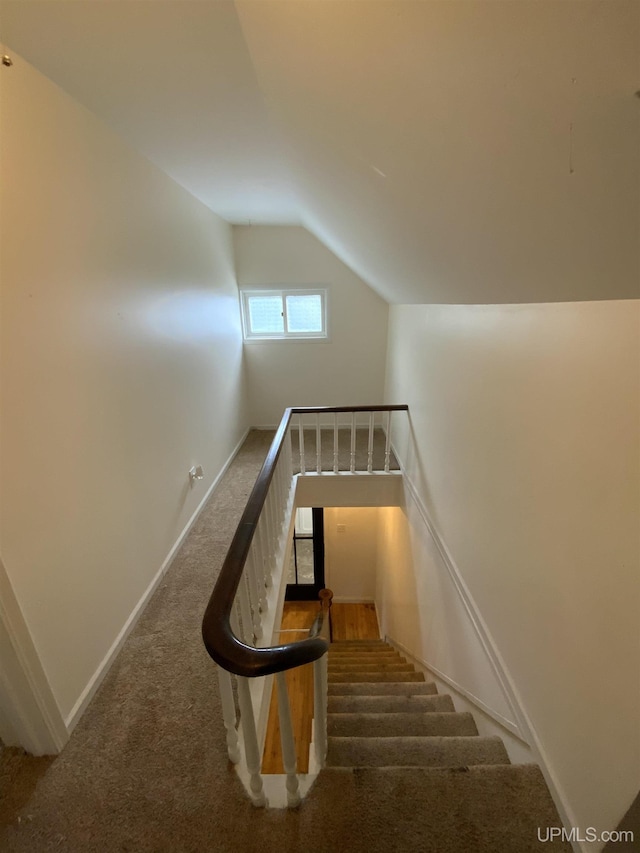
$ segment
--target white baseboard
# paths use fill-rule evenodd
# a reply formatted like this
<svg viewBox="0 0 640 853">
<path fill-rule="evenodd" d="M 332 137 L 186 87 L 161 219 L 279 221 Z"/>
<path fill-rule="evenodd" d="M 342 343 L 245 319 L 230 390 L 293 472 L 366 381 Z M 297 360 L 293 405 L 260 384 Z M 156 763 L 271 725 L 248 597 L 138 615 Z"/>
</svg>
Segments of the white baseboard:
<svg viewBox="0 0 640 853">
<path fill-rule="evenodd" d="M 234 448 L 175 542 L 161 566 L 141 597 L 108 651 L 79 697 L 65 721 L 68 732 L 72 732 L 111 667 L 124 643 L 131 632 L 170 566 L 176 554 L 201 512 L 209 498 L 232 462 L 249 433 L 247 429 Z"/>
</svg>

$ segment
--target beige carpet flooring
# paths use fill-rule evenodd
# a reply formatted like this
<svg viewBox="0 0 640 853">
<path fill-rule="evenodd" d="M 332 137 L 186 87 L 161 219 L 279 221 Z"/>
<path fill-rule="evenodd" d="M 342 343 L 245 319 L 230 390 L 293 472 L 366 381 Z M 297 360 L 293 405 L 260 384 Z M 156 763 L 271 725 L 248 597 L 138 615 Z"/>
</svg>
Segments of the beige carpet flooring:
<svg viewBox="0 0 640 853">
<path fill-rule="evenodd" d="M 120 853 L 251 853 L 255 851 L 351 851 L 355 853 L 421 850 L 428 853 L 516 853 L 567 850 L 564 846 L 538 843 L 535 829 L 540 820 L 557 825 L 557 816 L 537 770 L 513 778 L 481 766 L 462 772 L 448 770 L 410 771 L 338 768 L 323 771 L 309 798 L 296 811 L 254 810 L 228 762 L 214 667 L 201 644 L 200 627 L 202 613 L 245 502 L 268 447 L 270 434 L 252 432 L 188 537 L 63 752 L 55 758 L 36 759 L 5 749 L 0 757 L 0 849 L 12 853 L 46 853 L 50 851 Z"/>
</svg>

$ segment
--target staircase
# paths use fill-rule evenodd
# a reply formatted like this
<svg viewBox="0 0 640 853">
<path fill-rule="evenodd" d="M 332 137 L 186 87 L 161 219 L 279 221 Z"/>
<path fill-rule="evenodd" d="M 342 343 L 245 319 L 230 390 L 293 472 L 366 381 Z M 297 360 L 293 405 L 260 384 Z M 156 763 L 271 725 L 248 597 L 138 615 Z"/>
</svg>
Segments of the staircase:
<svg viewBox="0 0 640 853">
<path fill-rule="evenodd" d="M 355 777 L 354 785 L 374 816 L 369 843 L 372 849 L 415 849 L 457 853 L 521 853 L 544 850 L 571 852 L 570 844 L 560 840 L 542 842 L 547 828 L 562 825 L 537 765 L 512 765 L 501 738 L 479 736 L 472 714 L 456 712 L 450 696 L 438 694 L 437 688 L 384 641 L 356 640 L 331 643 L 328 668 L 328 754 L 323 787 L 345 785 L 345 773 Z M 403 839 L 400 846 L 394 848 L 393 838 Z"/>
</svg>

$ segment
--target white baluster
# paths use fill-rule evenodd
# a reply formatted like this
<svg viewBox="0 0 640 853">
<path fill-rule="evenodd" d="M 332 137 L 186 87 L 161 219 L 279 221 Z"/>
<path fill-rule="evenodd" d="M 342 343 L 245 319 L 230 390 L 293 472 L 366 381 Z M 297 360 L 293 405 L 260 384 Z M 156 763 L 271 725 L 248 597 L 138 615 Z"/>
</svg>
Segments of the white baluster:
<svg viewBox="0 0 640 853">
<path fill-rule="evenodd" d="M 356 413 L 352 411 L 351 416 L 351 436 L 350 459 L 350 472 L 353 473 L 355 472 L 356 455 Z"/>
<path fill-rule="evenodd" d="M 273 582 L 273 575 L 275 567 L 275 557 L 277 546 L 276 528 L 273 507 L 273 492 L 270 490 L 267 496 L 263 511 L 266 515 L 266 519 L 268 536 L 268 549 L 267 564 L 268 586 L 271 586 Z"/>
<path fill-rule="evenodd" d="M 271 569 L 272 575 L 275 570 L 277 565 L 277 557 L 279 550 L 279 527 L 277 515 L 276 497 L 274 489 L 272 488 L 269 493 L 268 499 L 271 522 L 272 538 L 272 560 Z"/>
<path fill-rule="evenodd" d="M 260 535 L 260 526 L 258 521 L 253 537 L 251 547 L 251 552 L 256 583 L 258 590 L 258 596 L 262 607 L 262 602 L 265 595 L 264 589 L 265 583 Z"/>
<path fill-rule="evenodd" d="M 249 552 L 245 564 L 245 572 L 247 579 L 249 594 L 249 598 L 252 615 L 253 625 L 253 633 L 257 641 L 263 637 L 261 613 L 262 603 L 260 599 L 260 587 L 257 581 L 252 548 Z M 262 588 L 264 593 L 264 585 Z"/>
<path fill-rule="evenodd" d="M 257 540 L 257 544 L 259 557 L 258 563 L 259 571 L 259 579 L 261 578 L 263 586 L 268 589 L 271 585 L 271 578 L 267 570 L 268 563 L 267 560 L 267 541 L 265 533 L 265 519 L 261 515 L 254 536 L 254 540 Z"/>
<path fill-rule="evenodd" d="M 300 461 L 300 473 L 304 475 L 306 470 L 305 465 L 304 437 L 303 420 L 303 416 L 301 413 L 298 417 L 299 447 Z"/>
<path fill-rule="evenodd" d="M 272 583 L 272 572 L 271 574 L 273 542 L 272 541 L 272 531 L 269 513 L 268 501 L 266 501 L 261 514 L 262 530 L 264 534 L 263 538 L 265 563 L 265 578 L 267 587 L 271 587 Z"/>
<path fill-rule="evenodd" d="M 273 494 L 273 504 L 275 532 L 275 536 L 277 545 L 277 549 L 279 549 L 280 542 L 282 531 L 283 512 L 282 491 L 280 478 L 276 471 L 276 482 L 274 483 Z"/>
<path fill-rule="evenodd" d="M 283 764 L 287 777 L 286 781 L 287 801 L 290 807 L 297 806 L 300 802 L 299 783 L 297 773 L 296 751 L 286 680 L 286 672 L 276 672 L 279 721 Z"/>
<path fill-rule="evenodd" d="M 285 444 L 282 451 L 282 468 L 283 490 L 283 505 L 286 519 L 286 513 L 288 505 L 290 492 L 291 488 L 292 478 L 290 466 L 290 458 L 287 447 Z"/>
<path fill-rule="evenodd" d="M 266 610 L 267 598 L 264 586 L 264 579 L 259 579 L 256 567 L 256 554 L 257 550 L 254 536 L 254 540 L 251 544 L 251 549 L 247 557 L 246 570 L 249 574 L 249 586 L 253 589 L 253 593 L 251 597 L 251 602 L 253 610 L 253 631 L 258 641 L 262 636 L 262 614 Z"/>
<path fill-rule="evenodd" d="M 268 805 L 264 792 L 262 777 L 260 773 L 261 765 L 261 759 L 256 730 L 253 708 L 251 699 L 248 678 L 237 676 L 238 694 L 247 769 L 250 775 L 250 786 L 253 804 L 260 807 Z"/>
<path fill-rule="evenodd" d="M 271 519 L 271 503 L 269 500 L 269 494 L 268 491 L 264 503 L 260 517 L 260 521 L 264 523 L 265 542 L 266 551 L 265 555 L 267 559 L 265 564 L 267 573 L 271 573 L 271 556 L 273 553 L 273 525 Z"/>
<path fill-rule="evenodd" d="M 368 454 L 367 469 L 368 473 L 372 473 L 373 467 L 373 455 L 374 433 L 374 419 L 375 415 L 372 411 L 369 415 L 369 424 L 368 447 Z"/>
<path fill-rule="evenodd" d="M 238 599 L 236 595 L 230 614 L 230 625 L 233 632 L 236 637 L 242 637 L 242 633 L 240 629 L 239 606 Z"/>
<path fill-rule="evenodd" d="M 386 435 L 385 454 L 384 471 L 389 474 L 390 466 L 390 454 L 391 432 L 391 413 L 392 412 L 388 411 L 386 417 Z"/>
<path fill-rule="evenodd" d="M 229 759 L 232 763 L 237 764 L 240 760 L 240 753 L 236 725 L 236 712 L 232 688 L 231 674 L 217 665 L 219 686 L 221 699 L 224 727 L 225 725 L 227 748 Z"/>
<path fill-rule="evenodd" d="M 314 661 L 314 740 L 316 759 L 319 767 L 325 767 L 327 749 L 327 684 L 328 680 L 327 669 L 327 661 L 328 655 L 324 654 L 320 659 Z"/>
<path fill-rule="evenodd" d="M 285 461 L 281 453 L 279 460 L 277 469 L 278 483 L 278 488 L 277 497 L 279 516 L 279 531 L 282 532 L 286 516 L 287 496 L 288 493 L 287 488 L 285 470 Z"/>
<path fill-rule="evenodd" d="M 316 470 L 319 475 L 322 471 L 321 450 L 321 439 L 320 418 L 319 413 L 316 413 Z"/>
<path fill-rule="evenodd" d="M 246 571 L 241 578 L 237 594 L 237 598 L 239 602 L 242 625 L 242 637 L 247 644 L 254 645 L 253 628 L 253 619 L 249 599 Z"/>
<path fill-rule="evenodd" d="M 260 534 L 260 541 L 262 546 L 262 550 L 264 573 L 264 577 L 265 585 L 268 590 L 272 585 L 272 579 L 270 569 L 270 551 L 271 547 L 268 521 L 265 507 L 264 507 L 259 520 L 259 525 L 258 529 Z"/>
<path fill-rule="evenodd" d="M 277 469 L 278 479 L 278 493 L 277 498 L 280 536 L 282 533 L 286 517 L 287 495 L 285 468 L 285 461 L 281 453 Z"/>
<path fill-rule="evenodd" d="M 278 554 L 280 549 L 280 542 L 282 534 L 283 520 L 281 489 L 280 477 L 276 475 L 275 481 L 272 485 L 272 501 L 274 521 L 274 535 L 276 546 L 275 554 Z"/>
<path fill-rule="evenodd" d="M 285 471 L 289 494 L 291 486 L 291 481 L 293 477 L 293 458 L 291 434 L 291 429 L 289 429 L 284 443 L 283 450 L 285 457 Z"/>
<path fill-rule="evenodd" d="M 288 506 L 291 499 L 293 484 L 293 478 L 294 476 L 293 469 L 291 441 L 291 435 L 289 432 L 283 451 L 285 455 L 284 468 L 286 488 L 286 505 Z"/>
<path fill-rule="evenodd" d="M 281 468 L 278 462 L 275 469 L 271 488 L 274 494 L 274 501 L 276 520 L 276 526 L 278 537 L 279 538 L 282 522 L 282 508 L 283 504 L 282 497 L 282 487 Z"/>
<path fill-rule="evenodd" d="M 334 413 L 334 420 L 333 463 L 333 468 L 334 474 L 337 474 L 339 470 L 339 444 L 338 421 L 338 417 L 337 413 Z"/>
</svg>

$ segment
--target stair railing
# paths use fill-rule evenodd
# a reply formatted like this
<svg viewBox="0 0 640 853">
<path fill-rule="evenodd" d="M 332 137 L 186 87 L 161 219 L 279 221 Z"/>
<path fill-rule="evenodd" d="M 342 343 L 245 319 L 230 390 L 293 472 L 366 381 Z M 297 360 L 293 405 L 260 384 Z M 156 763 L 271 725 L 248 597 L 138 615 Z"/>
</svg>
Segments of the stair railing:
<svg viewBox="0 0 640 853">
<path fill-rule="evenodd" d="M 327 748 L 328 666 L 328 657 L 326 654 L 314 662 L 314 696 L 313 739 L 316 761 L 319 768 L 324 767 L 326 762 Z M 310 637 L 319 636 L 330 644 L 332 638 L 331 617 L 330 610 L 334 593 L 329 589 L 322 589 L 319 594 L 321 603 L 319 612 L 309 632 Z"/>
<path fill-rule="evenodd" d="M 391 465 L 391 412 L 408 410 L 406 405 L 392 406 L 322 407 L 287 408 L 285 412 L 244 510 L 205 611 L 202 626 L 203 640 L 208 653 L 218 665 L 218 676 L 229 759 L 238 766 L 242 753 L 238 733 L 241 728 L 248 787 L 255 805 L 262 806 L 267 804 L 261 772 L 261 753 L 250 682 L 261 676 L 276 675 L 288 804 L 295 805 L 300 801 L 290 709 L 284 673 L 288 669 L 314 662 L 314 708 L 317 716 L 314 722 L 316 753 L 319 766 L 323 766 L 326 753 L 326 655 L 329 645 L 330 618 L 323 618 L 317 632 L 302 640 L 273 646 L 262 646 L 264 617 L 270 609 L 275 610 L 280 583 L 275 584 L 275 571 L 281 580 L 295 496 L 295 468 L 303 476 L 309 468 L 305 454 L 305 438 L 311 417 L 315 429 L 316 457 L 312 473 L 339 473 L 339 430 L 346 427 L 338 421 L 342 412 L 349 418 L 349 461 L 345 473 L 374 472 L 374 442 L 377 418 L 381 418 L 385 444 L 382 466 L 376 472 L 389 473 Z M 366 417 L 367 451 L 361 468 L 357 456 L 358 420 Z M 322 431 L 333 429 L 333 451 L 327 466 L 322 453 Z M 297 416 L 297 453 L 294 467 L 291 422 Z M 236 676 L 240 721 L 237 717 L 231 674 Z"/>
</svg>

